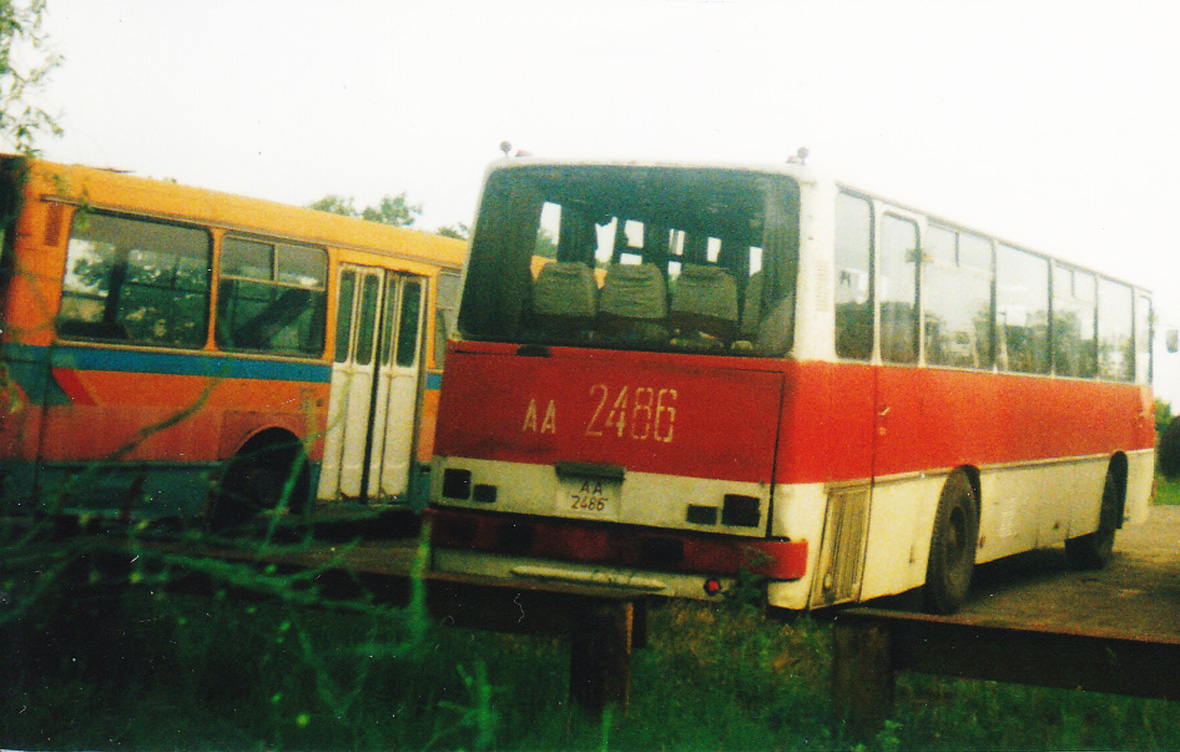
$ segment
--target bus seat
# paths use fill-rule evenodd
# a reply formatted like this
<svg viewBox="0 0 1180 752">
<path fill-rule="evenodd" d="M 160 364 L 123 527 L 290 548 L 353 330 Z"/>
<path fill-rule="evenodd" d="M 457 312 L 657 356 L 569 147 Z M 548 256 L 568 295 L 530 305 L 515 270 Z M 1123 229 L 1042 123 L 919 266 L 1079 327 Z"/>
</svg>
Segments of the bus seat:
<svg viewBox="0 0 1180 752">
<path fill-rule="evenodd" d="M 607 327 L 627 329 L 637 325 L 651 324 L 662 325 L 667 318 L 667 299 L 666 284 L 660 269 L 653 264 L 632 265 L 615 263 L 608 268 L 599 299 L 599 313 Z"/>
<path fill-rule="evenodd" d="M 574 322 L 593 319 L 597 311 L 597 286 L 593 271 L 583 262 L 564 262 L 550 261 L 541 268 L 533 285 L 533 309 L 544 320 L 559 322 Z"/>
<path fill-rule="evenodd" d="M 738 323 L 738 308 L 736 283 L 731 275 L 720 267 L 693 264 L 685 264 L 674 284 L 672 293 L 670 323 L 683 331 L 696 331 L 718 338 L 725 342 L 730 341 L 736 332 Z"/>
<path fill-rule="evenodd" d="M 633 265 L 616 263 L 610 266 L 605 278 L 600 300 L 600 311 L 604 314 L 621 318 L 645 320 L 658 320 L 667 317 L 666 287 L 662 274 L 654 264 Z"/>
</svg>

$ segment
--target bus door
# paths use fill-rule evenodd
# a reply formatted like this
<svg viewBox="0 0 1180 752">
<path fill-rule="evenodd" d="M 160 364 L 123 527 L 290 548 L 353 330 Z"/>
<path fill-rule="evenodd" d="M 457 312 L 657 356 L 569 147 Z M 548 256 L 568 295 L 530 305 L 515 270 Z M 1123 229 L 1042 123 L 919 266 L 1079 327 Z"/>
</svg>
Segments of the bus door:
<svg viewBox="0 0 1180 752">
<path fill-rule="evenodd" d="M 827 506 L 810 597 L 811 608 L 858 600 L 862 587 L 877 464 L 878 435 L 889 413 L 878 401 L 880 367 L 872 365 L 874 349 L 875 309 L 873 290 L 874 211 L 868 198 L 840 192 L 836 206 L 835 352 L 839 362 L 832 368 L 828 460 Z"/>
<path fill-rule="evenodd" d="M 390 273 L 386 280 L 383 321 L 374 400 L 373 424 L 367 489 L 370 495 L 378 494 L 383 497 L 401 497 L 407 489 L 414 452 L 415 430 L 421 380 L 422 305 L 425 293 L 423 279 Z"/>
<path fill-rule="evenodd" d="M 338 498 L 401 494 L 405 490 L 413 444 L 418 395 L 421 329 L 420 318 L 421 280 L 374 267 L 345 264 L 340 266 L 335 349 L 322 473 L 317 498 L 327 500 Z"/>
</svg>

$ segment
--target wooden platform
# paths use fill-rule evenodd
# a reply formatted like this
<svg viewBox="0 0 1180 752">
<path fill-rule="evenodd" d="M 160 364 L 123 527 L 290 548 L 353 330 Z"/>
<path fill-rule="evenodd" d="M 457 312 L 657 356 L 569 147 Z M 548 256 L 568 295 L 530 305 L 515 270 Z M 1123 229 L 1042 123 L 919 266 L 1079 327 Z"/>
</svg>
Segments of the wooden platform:
<svg viewBox="0 0 1180 752">
<path fill-rule="evenodd" d="M 969 603 L 954 617 L 933 617 L 916 612 L 903 596 L 836 611 L 833 616 L 835 653 L 833 692 L 839 719 L 870 738 L 892 712 L 894 677 L 899 670 L 1180 699 L 1180 507 L 1155 507 L 1148 522 L 1118 532 L 1112 563 L 1097 573 L 1070 570 L 1062 548 L 1034 552 L 978 567 Z M 646 601 L 636 594 L 610 589 L 531 581 L 512 582 L 423 571 L 428 610 L 443 623 L 533 634 L 560 634 L 570 637 L 570 690 L 572 698 L 593 710 L 629 704 L 630 652 L 646 640 Z M 328 542 L 259 548 L 257 540 L 230 547 L 135 540 L 133 546 L 151 548 L 154 556 L 184 560 L 206 558 L 299 570 L 316 569 L 319 587 L 360 587 L 391 602 L 406 602 L 413 590 L 415 564 L 423 555 L 413 537 L 333 544 Z M 127 541 L 116 549 L 127 559 Z"/>
<path fill-rule="evenodd" d="M 1062 549 L 1038 551 L 978 568 L 972 596 L 960 613 L 950 617 L 935 617 L 897 609 L 896 599 L 842 611 L 835 617 L 833 693 L 839 719 L 864 738 L 870 738 L 892 712 L 895 673 L 906 671 L 1180 700 L 1180 507 L 1155 507 L 1148 522 L 1118 532 L 1115 557 L 1105 570 L 1084 572 L 1069 569 Z"/>
</svg>

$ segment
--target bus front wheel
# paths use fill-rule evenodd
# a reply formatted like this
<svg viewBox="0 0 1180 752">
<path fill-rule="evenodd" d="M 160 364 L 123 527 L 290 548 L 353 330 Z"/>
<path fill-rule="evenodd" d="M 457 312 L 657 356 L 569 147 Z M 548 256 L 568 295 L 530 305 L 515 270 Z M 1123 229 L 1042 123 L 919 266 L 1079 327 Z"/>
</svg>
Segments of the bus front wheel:
<svg viewBox="0 0 1180 752">
<path fill-rule="evenodd" d="M 1113 555 L 1113 544 L 1119 521 L 1119 485 L 1113 473 L 1108 471 L 1105 479 L 1100 509 L 1098 529 L 1089 534 L 1069 539 L 1065 543 L 1067 558 L 1071 566 L 1076 569 L 1101 569 L 1109 562 Z"/>
<path fill-rule="evenodd" d="M 966 600 L 974 567 L 978 533 L 978 520 L 973 486 L 965 473 L 958 471 L 950 475 L 941 493 L 935 517 L 923 597 L 925 611 L 936 614 L 950 614 L 956 612 Z"/>
</svg>

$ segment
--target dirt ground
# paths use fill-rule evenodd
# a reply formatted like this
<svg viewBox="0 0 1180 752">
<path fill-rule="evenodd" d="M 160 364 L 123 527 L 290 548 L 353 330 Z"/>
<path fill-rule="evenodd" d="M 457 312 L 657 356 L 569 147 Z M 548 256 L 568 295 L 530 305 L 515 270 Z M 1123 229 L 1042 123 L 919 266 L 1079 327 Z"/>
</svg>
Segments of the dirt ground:
<svg viewBox="0 0 1180 752">
<path fill-rule="evenodd" d="M 1180 506 L 1154 506 L 1149 521 L 1120 530 L 1116 536 L 1114 559 L 1102 571 L 1074 571 L 1068 567 L 1063 547 L 1023 555 L 981 566 L 976 571 L 972 596 L 961 612 L 964 617 L 977 622 L 1011 623 L 1072 631 L 1125 633 L 1129 635 L 1156 635 L 1180 638 Z"/>
</svg>

